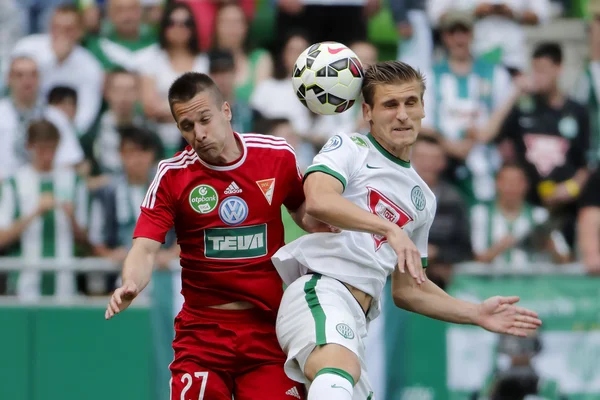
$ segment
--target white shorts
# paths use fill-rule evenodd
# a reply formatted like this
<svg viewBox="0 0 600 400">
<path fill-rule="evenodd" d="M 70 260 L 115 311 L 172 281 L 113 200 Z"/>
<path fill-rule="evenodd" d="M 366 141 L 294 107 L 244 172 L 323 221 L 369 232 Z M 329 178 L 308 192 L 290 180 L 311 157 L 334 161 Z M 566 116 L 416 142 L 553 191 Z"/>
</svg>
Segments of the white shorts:
<svg viewBox="0 0 600 400">
<path fill-rule="evenodd" d="M 364 342 L 367 332 L 367 323 L 364 311 L 345 285 L 335 279 L 317 274 L 310 274 L 301 277 L 295 281 L 285 290 L 278 314 L 276 326 L 278 340 L 287 357 L 285 371 L 288 377 L 309 386 L 309 382 L 304 375 L 304 366 L 309 356 L 316 346 L 327 344 L 337 344 L 345 347 L 358 356 L 361 368 L 361 377 L 355 386 L 353 400 L 375 400 L 367 375 Z"/>
</svg>

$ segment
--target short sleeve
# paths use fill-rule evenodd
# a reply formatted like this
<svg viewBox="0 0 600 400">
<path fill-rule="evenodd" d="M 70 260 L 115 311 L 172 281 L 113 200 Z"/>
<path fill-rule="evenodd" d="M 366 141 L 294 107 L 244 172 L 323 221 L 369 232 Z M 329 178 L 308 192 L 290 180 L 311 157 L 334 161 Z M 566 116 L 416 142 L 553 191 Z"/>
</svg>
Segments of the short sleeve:
<svg viewBox="0 0 600 400">
<path fill-rule="evenodd" d="M 287 209 L 292 211 L 296 210 L 301 206 L 305 199 L 303 188 L 303 177 L 298 165 L 295 153 L 291 152 L 285 152 L 290 154 L 286 159 L 286 166 L 285 164 L 287 188 L 286 196 L 284 200 L 284 204 Z"/>
<path fill-rule="evenodd" d="M 16 213 L 16 200 L 15 185 L 11 183 L 10 178 L 0 183 L 0 229 L 6 229 L 10 227 L 14 221 Z"/>
<path fill-rule="evenodd" d="M 507 101 L 511 94 L 513 90 L 513 86 L 511 77 L 507 69 L 504 66 L 498 65 L 494 67 L 493 80 L 493 100 L 492 111 L 494 111 L 503 105 Z"/>
<path fill-rule="evenodd" d="M 420 253 L 423 267 L 424 268 L 428 266 L 428 244 L 429 232 L 433 222 L 435 213 L 432 214 L 434 215 L 430 215 L 426 223 L 414 230 L 411 238 Z"/>
<path fill-rule="evenodd" d="M 151 184 L 141 205 L 141 212 L 136 225 L 133 238 L 142 237 L 151 239 L 163 243 L 169 230 L 173 227 L 175 219 L 175 208 L 169 181 L 168 169 L 162 168 L 162 163 L 160 163 L 155 177 Z"/>
<path fill-rule="evenodd" d="M 314 158 L 313 163 L 305 172 L 304 178 L 315 172 L 321 172 L 332 176 L 340 181 L 345 189 L 350 178 L 355 168 L 358 155 L 358 146 L 353 142 L 352 138 L 344 135 L 335 135 L 328 140 L 319 153 Z"/>
</svg>

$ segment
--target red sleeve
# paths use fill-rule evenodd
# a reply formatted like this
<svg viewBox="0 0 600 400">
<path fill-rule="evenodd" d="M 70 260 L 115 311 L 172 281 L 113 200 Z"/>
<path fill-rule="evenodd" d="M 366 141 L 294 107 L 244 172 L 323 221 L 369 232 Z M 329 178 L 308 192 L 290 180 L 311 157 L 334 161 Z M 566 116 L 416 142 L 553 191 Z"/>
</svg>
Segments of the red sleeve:
<svg viewBox="0 0 600 400">
<path fill-rule="evenodd" d="M 172 194 L 172 189 L 170 188 L 167 171 L 159 167 L 157 173 L 148 190 L 141 207 L 141 213 L 138 219 L 133 236 L 134 238 L 141 237 L 148 238 L 164 244 L 167 232 L 171 229 L 174 224 L 175 216 L 175 209 Z"/>
<path fill-rule="evenodd" d="M 284 204 L 288 210 L 295 211 L 301 206 L 305 199 L 303 188 L 303 177 L 298 166 L 295 154 L 291 152 L 285 152 L 290 155 L 286 160 L 286 168 L 283 169 L 286 170 L 287 194 L 284 200 Z"/>
</svg>

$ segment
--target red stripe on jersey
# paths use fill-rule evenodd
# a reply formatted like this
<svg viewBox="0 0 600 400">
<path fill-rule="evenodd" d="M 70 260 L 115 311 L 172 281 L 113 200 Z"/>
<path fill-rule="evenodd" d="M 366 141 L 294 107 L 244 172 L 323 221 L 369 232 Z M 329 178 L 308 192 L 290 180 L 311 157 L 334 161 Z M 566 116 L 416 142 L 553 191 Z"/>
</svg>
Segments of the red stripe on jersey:
<svg viewBox="0 0 600 400">
<path fill-rule="evenodd" d="M 246 142 L 246 143 L 248 147 L 261 148 L 267 148 L 277 150 L 286 150 L 290 152 L 295 156 L 295 152 L 293 148 L 289 145 L 276 145 L 268 143 L 260 142 Z"/>
<path fill-rule="evenodd" d="M 250 134 L 246 133 L 248 134 L 243 134 L 244 139 L 260 139 L 269 140 L 273 142 L 278 144 L 281 143 L 287 143 L 287 141 L 283 138 L 275 136 L 270 135 L 254 134 Z"/>
</svg>

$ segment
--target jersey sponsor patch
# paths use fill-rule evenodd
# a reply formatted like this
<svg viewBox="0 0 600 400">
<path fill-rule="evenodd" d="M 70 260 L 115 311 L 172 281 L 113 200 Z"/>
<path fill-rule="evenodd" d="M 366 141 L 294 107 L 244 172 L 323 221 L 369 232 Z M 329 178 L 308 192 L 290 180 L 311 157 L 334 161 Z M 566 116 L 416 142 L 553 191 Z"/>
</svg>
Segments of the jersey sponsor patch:
<svg viewBox="0 0 600 400">
<path fill-rule="evenodd" d="M 401 227 L 414 220 L 413 218 L 387 197 L 377 190 L 371 187 L 367 187 L 368 191 L 368 205 L 371 212 Z M 383 243 L 387 243 L 387 238 L 383 236 L 373 234 L 372 236 L 375 243 L 375 251 L 379 250 Z"/>
<path fill-rule="evenodd" d="M 570 142 L 563 137 L 549 135 L 526 133 L 523 138 L 526 149 L 526 159 L 535 166 L 541 177 L 546 177 L 556 168 L 565 164 L 568 151 L 570 147 Z"/>
<path fill-rule="evenodd" d="M 271 178 L 269 179 L 261 180 L 256 182 L 266 199 L 269 205 L 273 204 L 272 203 L 273 195 L 274 194 L 275 178 Z"/>
<path fill-rule="evenodd" d="M 230 225 L 238 225 L 245 221 L 248 215 L 249 210 L 246 202 L 242 198 L 235 196 L 231 196 L 222 201 L 219 207 L 219 215 L 221 219 L 225 224 Z"/>
<path fill-rule="evenodd" d="M 336 328 L 337 332 L 343 337 L 350 340 L 354 339 L 355 335 L 353 331 L 350 326 L 344 323 L 337 323 Z"/>
<path fill-rule="evenodd" d="M 205 230 L 204 235 L 205 257 L 212 259 L 244 259 L 261 257 L 267 255 L 267 224 L 240 227 L 222 228 L 209 228 Z"/>
<path fill-rule="evenodd" d="M 338 135 L 335 135 L 328 140 L 323 147 L 320 152 L 327 152 L 332 151 L 338 148 L 342 145 L 342 137 Z"/>
<path fill-rule="evenodd" d="M 242 189 L 237 185 L 235 181 L 232 181 L 230 185 L 225 189 L 224 194 L 227 195 L 234 194 L 238 194 L 242 193 Z"/>
<path fill-rule="evenodd" d="M 412 202 L 415 206 L 418 211 L 422 211 L 425 208 L 426 204 L 426 199 L 424 194 L 421 188 L 418 185 L 413 187 L 411 191 L 411 200 Z"/>
<path fill-rule="evenodd" d="M 193 210 L 197 212 L 202 214 L 206 214 L 212 212 L 217 206 L 219 197 L 216 191 L 213 187 L 208 185 L 203 184 L 198 186 L 197 186 L 190 192 L 189 199 L 189 203 Z"/>
<path fill-rule="evenodd" d="M 357 136 L 352 136 L 351 139 L 356 145 L 367 148 L 369 147 L 368 143 L 362 138 Z"/>
</svg>

